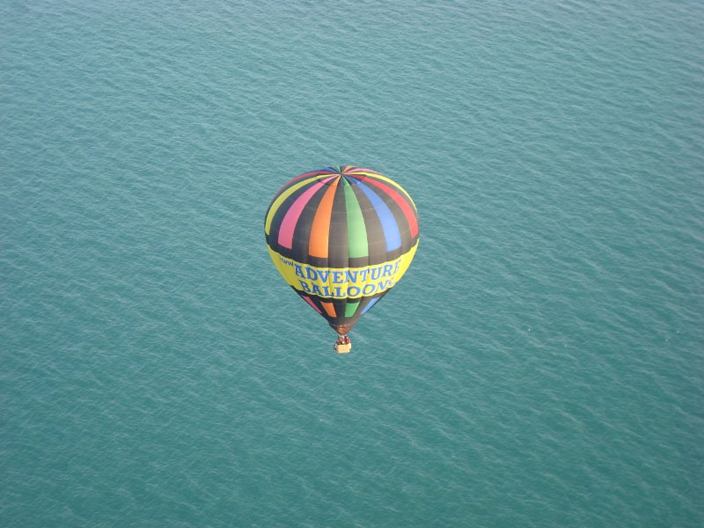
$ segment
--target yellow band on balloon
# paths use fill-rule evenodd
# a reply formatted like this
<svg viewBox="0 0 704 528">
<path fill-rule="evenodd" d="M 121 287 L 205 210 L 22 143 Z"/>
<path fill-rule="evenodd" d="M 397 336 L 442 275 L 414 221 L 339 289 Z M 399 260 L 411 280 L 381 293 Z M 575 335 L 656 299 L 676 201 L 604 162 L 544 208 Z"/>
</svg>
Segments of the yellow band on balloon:
<svg viewBox="0 0 704 528">
<path fill-rule="evenodd" d="M 406 253 L 391 261 L 376 265 L 351 268 L 323 268 L 297 262 L 289 258 L 284 257 L 269 247 L 269 254 L 276 267 L 289 285 L 300 292 L 324 298 L 339 299 L 366 297 L 377 295 L 386 291 L 395 285 L 406 272 L 415 254 L 418 242 Z"/>
</svg>

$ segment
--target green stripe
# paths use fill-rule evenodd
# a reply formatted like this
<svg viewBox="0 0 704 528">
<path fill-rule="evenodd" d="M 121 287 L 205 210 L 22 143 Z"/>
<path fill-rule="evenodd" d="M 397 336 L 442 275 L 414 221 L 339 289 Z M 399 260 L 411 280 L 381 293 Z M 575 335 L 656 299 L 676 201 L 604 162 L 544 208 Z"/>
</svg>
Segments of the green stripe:
<svg viewBox="0 0 704 528">
<path fill-rule="evenodd" d="M 363 216 L 361 208 L 353 190 L 348 181 L 343 177 L 342 179 L 344 187 L 346 205 L 348 237 L 349 258 L 368 257 L 368 243 L 366 230 Z"/>
<path fill-rule="evenodd" d="M 359 304 L 359 302 L 353 302 L 355 303 L 350 303 L 346 304 L 345 311 L 345 317 L 351 317 L 354 315 L 357 308 Z"/>
</svg>

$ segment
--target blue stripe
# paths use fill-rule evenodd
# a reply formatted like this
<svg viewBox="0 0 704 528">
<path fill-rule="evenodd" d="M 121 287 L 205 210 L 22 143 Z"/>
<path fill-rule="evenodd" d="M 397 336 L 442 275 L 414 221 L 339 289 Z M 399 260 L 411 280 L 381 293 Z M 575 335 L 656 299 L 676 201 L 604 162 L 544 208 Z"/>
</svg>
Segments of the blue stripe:
<svg viewBox="0 0 704 528">
<path fill-rule="evenodd" d="M 381 297 L 377 297 L 372 299 L 371 300 L 365 307 L 360 314 L 361 315 L 367 312 Z"/>
<path fill-rule="evenodd" d="M 386 242 L 386 251 L 392 251 L 400 248 L 402 244 L 400 231 L 395 219 L 391 211 L 382 199 L 368 186 L 362 182 L 358 182 L 358 186 L 365 194 L 372 204 L 381 222 Z"/>
</svg>

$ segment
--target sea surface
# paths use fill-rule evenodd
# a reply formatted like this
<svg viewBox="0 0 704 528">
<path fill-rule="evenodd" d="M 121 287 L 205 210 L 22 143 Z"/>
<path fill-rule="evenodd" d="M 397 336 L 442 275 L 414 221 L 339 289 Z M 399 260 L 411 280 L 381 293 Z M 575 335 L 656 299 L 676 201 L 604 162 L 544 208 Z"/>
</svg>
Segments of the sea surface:
<svg viewBox="0 0 704 528">
<path fill-rule="evenodd" d="M 6 0 L 0 3 L 0 527 L 560 527 L 704 527 L 704 4 L 701 0 L 343 1 L 286 0 L 194 1 Z M 396 180 L 413 196 L 421 217 L 421 246 L 407 275 L 354 329 L 351 355 L 333 353 L 334 332 L 278 276 L 264 245 L 263 216 L 274 193 L 290 178 L 317 167 L 346 164 L 370 167 Z"/>
</svg>

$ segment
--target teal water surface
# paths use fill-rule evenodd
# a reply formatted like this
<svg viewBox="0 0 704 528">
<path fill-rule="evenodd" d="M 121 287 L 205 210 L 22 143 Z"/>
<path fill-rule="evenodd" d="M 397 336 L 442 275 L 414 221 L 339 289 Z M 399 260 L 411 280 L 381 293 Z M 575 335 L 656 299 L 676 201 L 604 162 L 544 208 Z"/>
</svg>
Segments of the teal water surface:
<svg viewBox="0 0 704 528">
<path fill-rule="evenodd" d="M 553 2 L 365 1 L 111 2 L 10 0 L 0 5 L 0 417 L 0 525 L 16 527 L 278 527 L 522 527 L 701 527 L 704 523 L 704 5 L 697 1 Z M 421 221 L 421 243 L 415 261 L 401 283 L 355 327 L 352 355 L 332 353 L 333 332 L 278 277 L 264 246 L 263 215 L 275 191 L 292 176 L 318 167 L 343 163 L 371 167 L 397 180 L 415 198 Z"/>
</svg>

